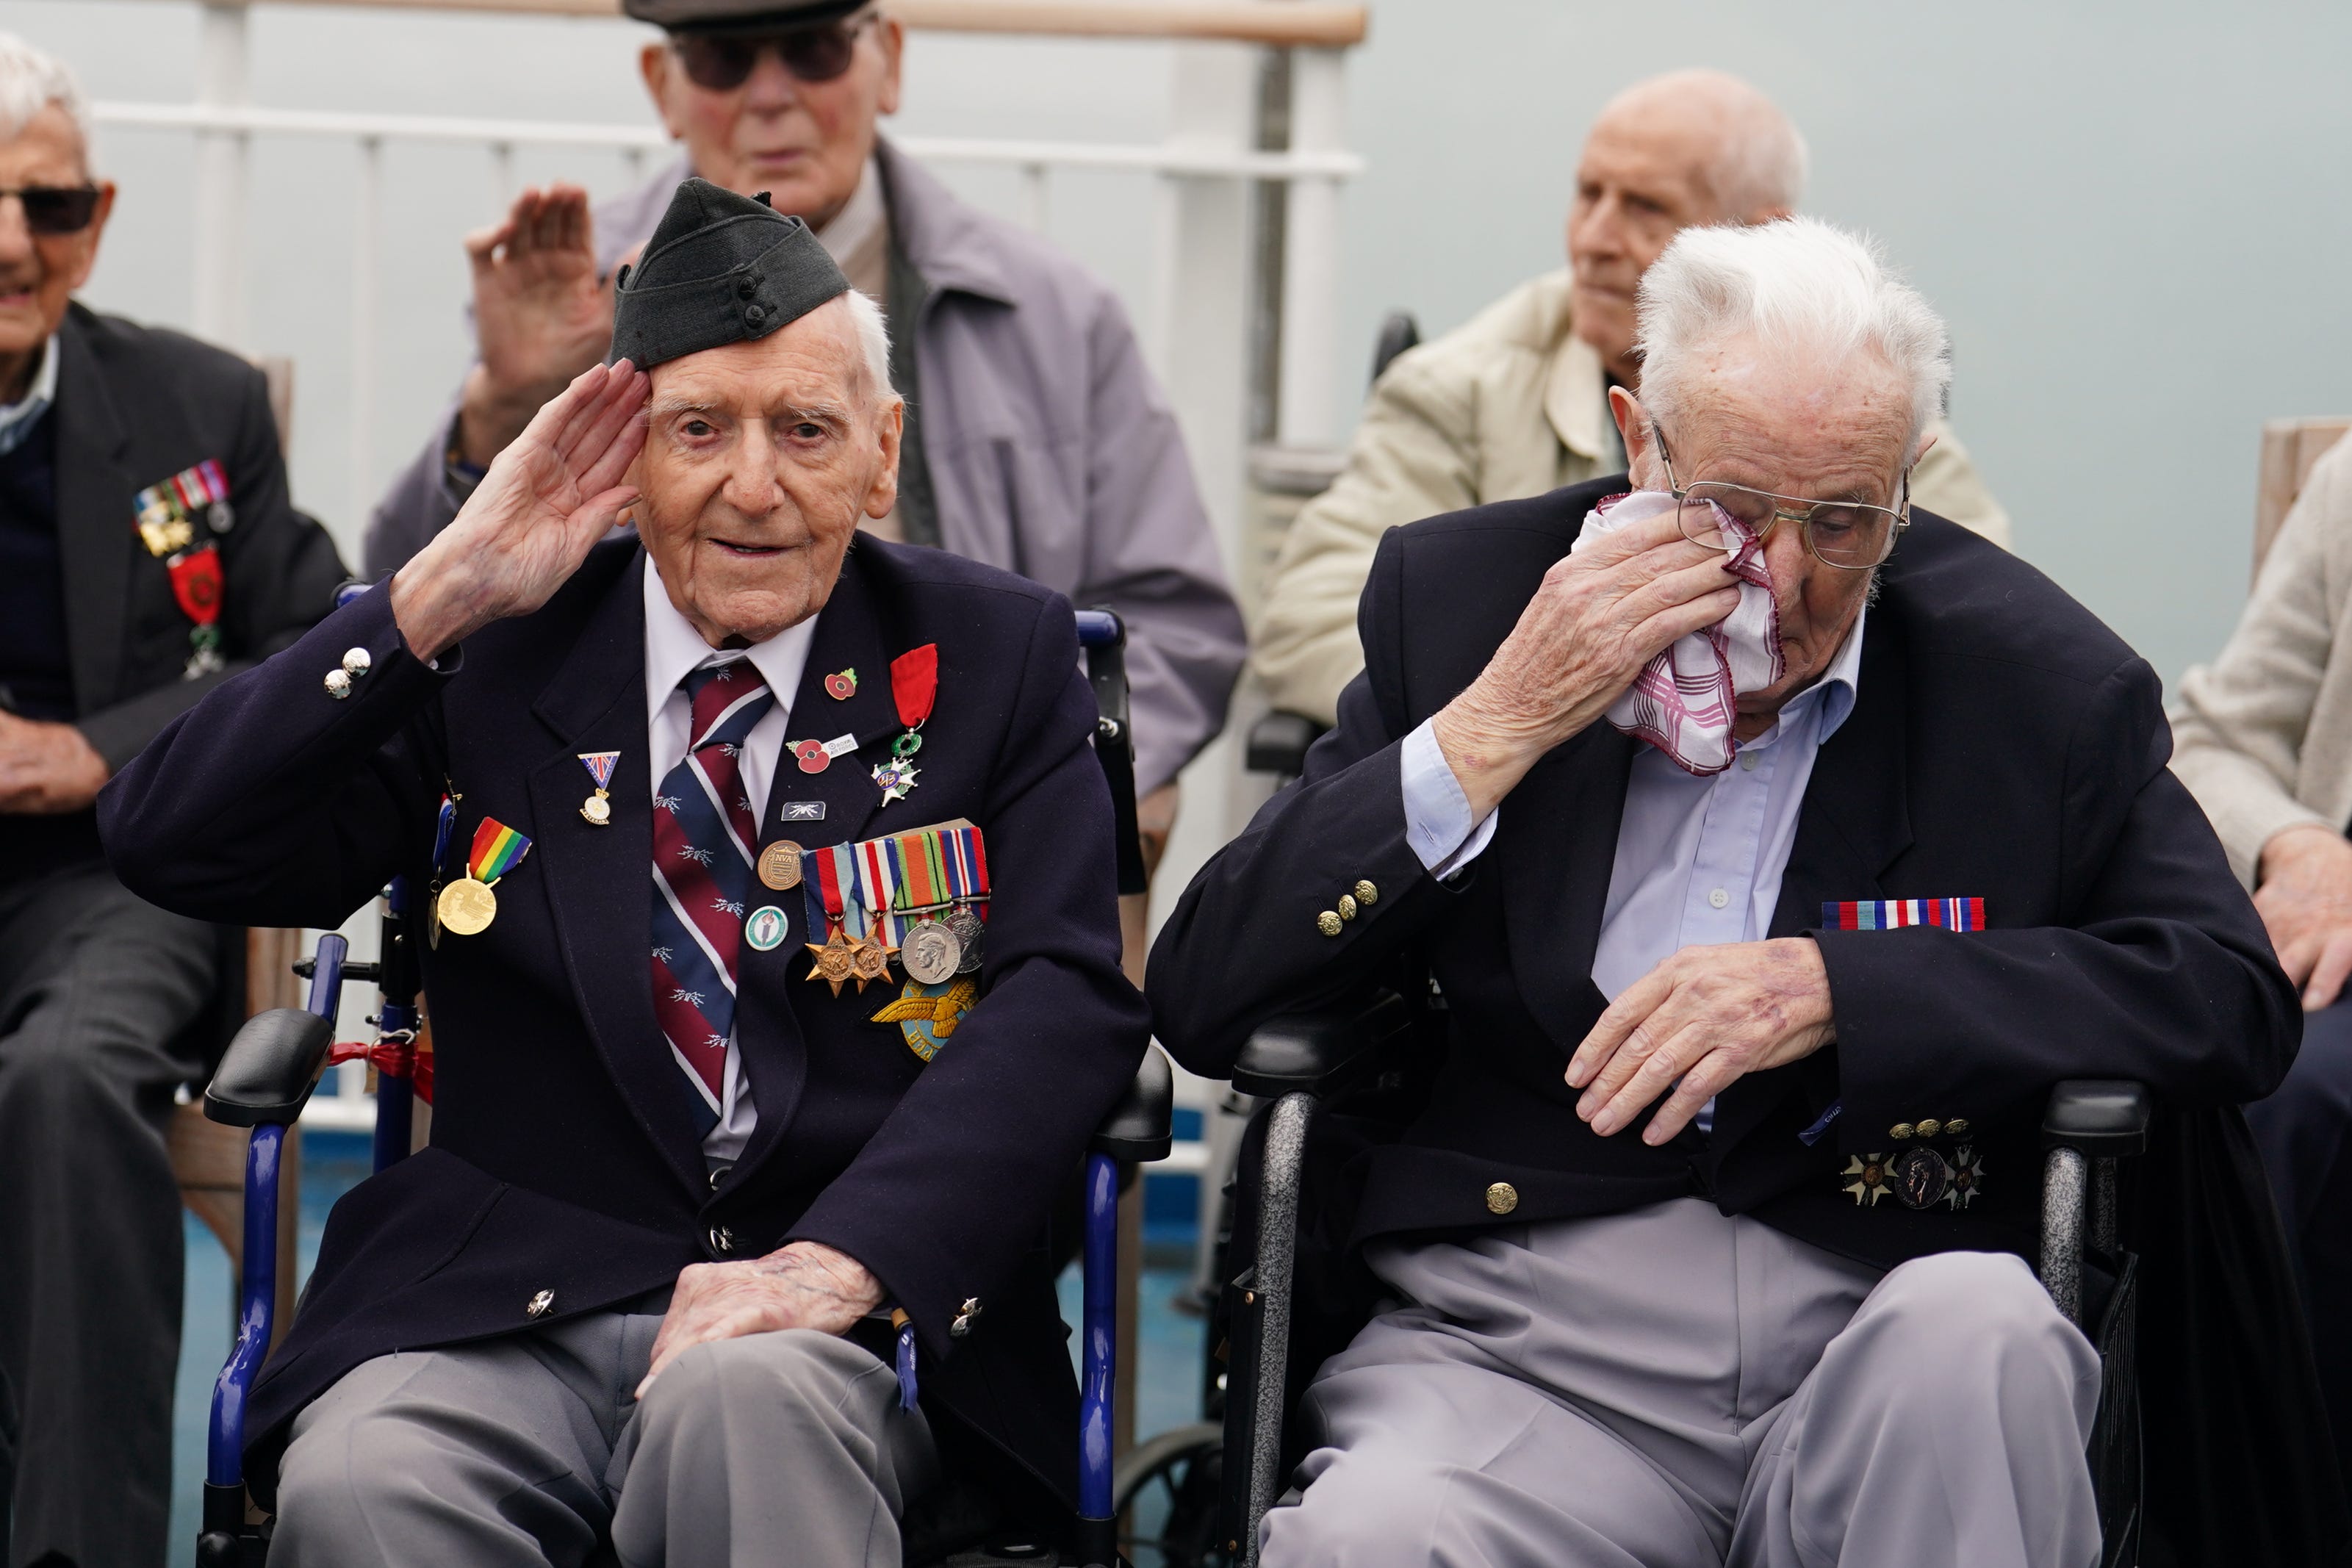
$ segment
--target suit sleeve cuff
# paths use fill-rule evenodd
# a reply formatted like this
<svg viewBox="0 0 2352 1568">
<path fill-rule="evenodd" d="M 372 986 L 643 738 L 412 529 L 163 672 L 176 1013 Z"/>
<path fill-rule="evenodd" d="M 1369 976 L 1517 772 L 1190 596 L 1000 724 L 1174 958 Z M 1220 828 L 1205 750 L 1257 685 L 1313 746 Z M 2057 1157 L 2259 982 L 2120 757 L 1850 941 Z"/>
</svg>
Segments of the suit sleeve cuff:
<svg viewBox="0 0 2352 1568">
<path fill-rule="evenodd" d="M 1470 805 L 1434 737 L 1432 721 L 1425 721 L 1407 736 L 1400 750 L 1401 784 L 1406 823 L 1406 841 L 1427 871 L 1441 880 L 1455 875 L 1485 851 L 1496 828 L 1499 808 L 1479 822 L 1473 819 Z"/>
</svg>

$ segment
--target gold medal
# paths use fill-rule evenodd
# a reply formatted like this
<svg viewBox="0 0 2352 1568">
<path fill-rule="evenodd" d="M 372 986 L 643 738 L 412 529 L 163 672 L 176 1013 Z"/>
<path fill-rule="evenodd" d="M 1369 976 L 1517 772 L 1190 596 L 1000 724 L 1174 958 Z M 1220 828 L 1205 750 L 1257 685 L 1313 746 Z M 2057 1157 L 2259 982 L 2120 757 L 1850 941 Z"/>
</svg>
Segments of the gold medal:
<svg viewBox="0 0 2352 1568">
<path fill-rule="evenodd" d="M 812 967 L 805 978 L 813 980 L 823 979 L 830 984 L 834 996 L 839 996 L 843 984 L 852 977 L 853 950 L 843 931 L 836 927 L 823 944 L 810 942 L 803 944 L 813 956 Z"/>
<path fill-rule="evenodd" d="M 497 899 L 489 886 L 469 876 L 452 882 L 443 889 L 436 905 L 441 927 L 459 935 L 477 935 L 491 924 L 497 912 Z"/>
<path fill-rule="evenodd" d="M 771 844 L 761 851 L 757 863 L 757 873 L 761 883 L 772 889 L 782 891 L 799 886 L 803 879 L 802 858 L 803 852 L 802 847 L 789 840 L 780 840 Z"/>
<path fill-rule="evenodd" d="M 593 795 L 584 801 L 579 809 L 580 816 L 591 825 L 600 827 L 609 826 L 611 821 L 608 788 L 619 754 L 616 751 L 576 754 L 589 773 L 595 787 Z"/>
<path fill-rule="evenodd" d="M 852 948 L 852 975 L 857 981 L 861 994 L 866 983 L 887 979 L 890 960 L 895 952 L 870 933 Z"/>
</svg>

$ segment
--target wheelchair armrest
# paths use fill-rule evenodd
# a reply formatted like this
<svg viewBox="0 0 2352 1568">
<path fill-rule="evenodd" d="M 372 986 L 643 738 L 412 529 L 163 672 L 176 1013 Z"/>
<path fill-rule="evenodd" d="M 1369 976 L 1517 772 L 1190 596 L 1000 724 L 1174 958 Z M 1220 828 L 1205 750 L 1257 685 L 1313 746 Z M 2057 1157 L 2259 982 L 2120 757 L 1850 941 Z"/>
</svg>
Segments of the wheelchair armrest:
<svg viewBox="0 0 2352 1568">
<path fill-rule="evenodd" d="M 2053 1088 L 2042 1122 L 2043 1146 L 2071 1148 L 2092 1159 L 2139 1154 L 2146 1151 L 2154 1106 L 2153 1097 L 2144 1084 L 2129 1080 L 2063 1080 Z"/>
<path fill-rule="evenodd" d="M 1385 1043 L 1410 1025 L 1405 1003 L 1393 994 L 1384 994 L 1368 1003 L 1361 999 L 1328 1008 L 1280 1016 L 1261 1026 L 1244 1045 L 1230 1077 L 1234 1089 L 1244 1094 L 1271 1098 L 1303 1091 L 1320 1099 L 1330 1095 L 1375 1061 Z"/>
<path fill-rule="evenodd" d="M 1092 1136 L 1090 1151 L 1127 1163 L 1149 1163 L 1165 1158 L 1171 1149 L 1172 1070 L 1165 1054 L 1157 1045 L 1149 1047 L 1134 1079 Z"/>
<path fill-rule="evenodd" d="M 1296 777 L 1303 772 L 1307 752 L 1327 728 L 1308 717 L 1294 712 L 1274 711 L 1262 716 L 1251 725 L 1245 741 L 1245 770 Z"/>
<path fill-rule="evenodd" d="M 211 1121 L 235 1126 L 291 1123 L 299 1114 L 315 1084 L 333 1036 L 331 1023 L 304 1009 L 280 1008 L 260 1013 L 246 1022 L 232 1040 L 205 1093 L 205 1113 Z"/>
</svg>

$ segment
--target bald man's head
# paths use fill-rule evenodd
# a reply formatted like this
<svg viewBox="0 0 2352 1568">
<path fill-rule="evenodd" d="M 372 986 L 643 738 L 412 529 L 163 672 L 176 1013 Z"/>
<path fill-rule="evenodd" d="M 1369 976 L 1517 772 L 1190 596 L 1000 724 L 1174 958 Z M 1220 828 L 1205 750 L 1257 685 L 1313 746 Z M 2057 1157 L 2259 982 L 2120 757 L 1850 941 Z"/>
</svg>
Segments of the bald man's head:
<svg viewBox="0 0 2352 1568">
<path fill-rule="evenodd" d="M 1568 248 L 1574 275 L 1573 327 L 1622 381 L 1636 384 L 1634 296 L 1639 279 L 1681 229 L 1696 225 L 1764 222 L 1790 215 L 1801 196 L 1807 162 L 1804 142 L 1780 110 L 1752 85 L 1725 72 L 1691 68 L 1653 78 L 1626 89 L 1603 110 L 1589 134 L 1578 169 L 1576 195 L 1568 227 Z"/>
</svg>

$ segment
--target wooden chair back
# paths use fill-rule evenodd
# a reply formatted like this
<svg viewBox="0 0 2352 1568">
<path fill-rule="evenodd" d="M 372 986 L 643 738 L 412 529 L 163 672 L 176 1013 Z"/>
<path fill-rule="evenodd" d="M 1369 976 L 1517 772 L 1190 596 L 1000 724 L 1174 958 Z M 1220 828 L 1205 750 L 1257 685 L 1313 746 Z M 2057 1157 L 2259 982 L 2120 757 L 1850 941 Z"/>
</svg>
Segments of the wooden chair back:
<svg viewBox="0 0 2352 1568">
<path fill-rule="evenodd" d="M 2269 420 L 2263 426 L 2259 461 L 2253 550 L 2253 571 L 2257 576 L 2278 531 L 2301 491 L 2315 461 L 2352 427 L 2352 416 L 2307 416 Z"/>
</svg>

